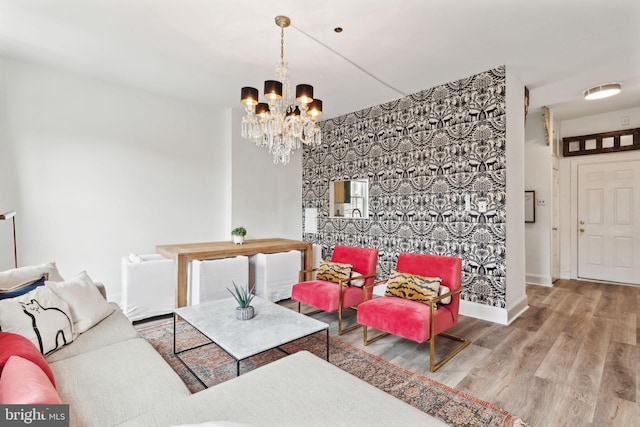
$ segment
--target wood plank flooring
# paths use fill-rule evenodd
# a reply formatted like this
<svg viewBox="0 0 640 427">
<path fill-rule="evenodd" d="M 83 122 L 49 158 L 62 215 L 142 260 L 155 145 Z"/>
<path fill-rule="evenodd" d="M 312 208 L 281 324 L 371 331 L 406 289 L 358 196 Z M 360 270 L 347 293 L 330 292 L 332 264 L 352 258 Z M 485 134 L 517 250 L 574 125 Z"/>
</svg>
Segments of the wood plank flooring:
<svg viewBox="0 0 640 427">
<path fill-rule="evenodd" d="M 532 426 L 640 426 L 640 323 L 640 286 L 627 286 L 571 280 L 559 280 L 551 287 L 527 285 L 529 309 L 507 327 L 461 315 L 459 323 L 451 333 L 469 338 L 473 343 L 433 374 L 428 367 L 428 344 L 419 344 L 393 336 L 388 336 L 365 347 L 360 329 L 341 336 L 342 340 L 400 366 L 492 403 L 517 415 Z M 337 336 L 337 314 L 322 313 L 313 317 L 331 324 L 330 335 Z M 446 350 L 451 343 L 445 338 L 436 338 L 436 349 Z M 345 326 L 355 323 L 355 311 L 346 310 Z M 283 304 L 295 310 L 295 303 L 284 300 Z"/>
</svg>

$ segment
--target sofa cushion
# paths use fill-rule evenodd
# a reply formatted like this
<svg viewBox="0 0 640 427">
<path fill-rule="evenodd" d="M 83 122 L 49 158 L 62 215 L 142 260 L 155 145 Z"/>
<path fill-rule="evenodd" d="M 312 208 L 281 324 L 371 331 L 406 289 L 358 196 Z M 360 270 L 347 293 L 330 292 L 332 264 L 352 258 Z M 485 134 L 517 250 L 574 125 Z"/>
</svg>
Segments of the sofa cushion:
<svg viewBox="0 0 640 427">
<path fill-rule="evenodd" d="M 171 426 L 174 427 L 257 427 L 257 424 L 252 424 L 240 423 L 232 421 L 228 421 L 224 420 L 225 421 L 209 421 L 201 423 L 191 424 L 182 424 L 178 426 Z"/>
<path fill-rule="evenodd" d="M 148 412 L 157 407 L 165 406 L 182 397 L 190 395 L 189 391 L 180 378 L 149 343 L 141 338 L 133 338 L 70 357 L 50 364 L 57 381 L 57 388 L 63 403 L 70 404 L 71 425 L 82 426 L 111 426 Z"/>
<path fill-rule="evenodd" d="M 441 277 L 427 277 L 393 270 L 386 285 L 385 296 L 389 296 L 402 298 L 420 302 L 427 304 L 429 301 L 438 296 L 441 281 Z"/>
<path fill-rule="evenodd" d="M 352 266 L 351 264 L 341 263 L 326 261 L 322 260 L 316 272 L 316 276 L 317 280 L 326 281 L 337 283 L 348 280 L 350 277 Z"/>
<path fill-rule="evenodd" d="M 68 304 L 47 287 L 43 286 L 19 297 L 4 300 L 0 300 L 0 327 L 1 331 L 16 333 L 24 336 L 34 343 L 44 355 L 48 354 L 73 341 L 73 324 Z"/>
<path fill-rule="evenodd" d="M 0 332 L 0 375 L 4 366 L 11 356 L 19 356 L 36 364 L 47 376 L 53 385 L 55 386 L 55 380 L 52 372 L 44 357 L 31 341 L 21 335 L 5 332 Z"/>
<path fill-rule="evenodd" d="M 0 272 L 0 289 L 5 291 L 14 289 L 28 283 L 32 283 L 40 278 L 44 275 L 48 277 L 46 280 L 55 281 L 62 281 L 64 280 L 60 275 L 54 261 L 48 263 L 36 266 L 28 266 L 16 268 Z"/>
<path fill-rule="evenodd" d="M 62 282 L 47 282 L 47 287 L 51 288 L 58 296 L 68 303 L 74 324 L 76 334 L 83 333 L 98 323 L 114 311 L 114 309 L 102 296 L 99 290 L 85 271 L 83 271 L 71 280 Z"/>
<path fill-rule="evenodd" d="M 20 296 L 25 294 L 35 289 L 36 288 L 45 284 L 46 275 L 43 275 L 41 278 L 35 281 L 25 283 L 14 289 L 9 291 L 0 291 L 0 300 L 12 298 Z"/>
<path fill-rule="evenodd" d="M 137 333 L 130 322 L 115 303 L 108 303 L 114 312 L 108 316 L 96 325 L 87 331 L 81 334 L 74 340 L 73 345 L 66 346 L 59 350 L 46 356 L 46 360 L 50 363 L 64 359 L 118 342 L 138 337 Z"/>
<path fill-rule="evenodd" d="M 0 404 L 58 404 L 62 403 L 55 388 L 47 376 L 38 365 L 24 358 L 14 355 L 9 358 L 4 367 L 0 380 Z"/>
<path fill-rule="evenodd" d="M 205 390 L 167 404 L 161 405 L 138 418 L 129 421 L 123 426 L 170 426 L 191 423 L 200 423 L 213 420 L 229 420 L 263 427 L 314 426 L 337 426 L 348 425 L 352 427 L 377 426 L 445 426 L 446 424 L 308 352 L 301 351 Z M 349 396 L 349 399 L 340 399 L 336 396 Z"/>
</svg>

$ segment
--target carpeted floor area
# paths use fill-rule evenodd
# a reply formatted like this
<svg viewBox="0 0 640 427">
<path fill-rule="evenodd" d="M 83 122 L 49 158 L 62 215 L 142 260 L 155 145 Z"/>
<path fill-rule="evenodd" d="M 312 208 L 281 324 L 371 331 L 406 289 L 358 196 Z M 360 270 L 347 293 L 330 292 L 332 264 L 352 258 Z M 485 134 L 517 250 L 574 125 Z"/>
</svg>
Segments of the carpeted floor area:
<svg viewBox="0 0 640 427">
<path fill-rule="evenodd" d="M 497 427 L 526 426 L 521 420 L 512 414 L 485 402 L 424 377 L 405 370 L 379 358 L 349 345 L 334 337 L 330 337 L 330 363 L 427 413 L 444 421 L 453 426 L 493 426 Z M 218 347 L 212 344 L 182 354 L 183 358 L 198 375 L 209 387 L 231 379 L 235 376 L 236 365 L 234 360 Z M 139 334 L 150 342 L 180 376 L 192 392 L 201 391 L 203 387 L 173 354 L 173 322 L 169 321 L 139 330 Z M 323 332 L 297 341 L 282 348 L 289 354 L 305 349 L 324 359 L 326 338 Z M 185 322 L 178 322 L 177 350 L 192 347 L 209 342 L 206 338 Z M 286 355 L 282 350 L 274 349 L 241 362 L 241 373 L 249 371 Z"/>
</svg>

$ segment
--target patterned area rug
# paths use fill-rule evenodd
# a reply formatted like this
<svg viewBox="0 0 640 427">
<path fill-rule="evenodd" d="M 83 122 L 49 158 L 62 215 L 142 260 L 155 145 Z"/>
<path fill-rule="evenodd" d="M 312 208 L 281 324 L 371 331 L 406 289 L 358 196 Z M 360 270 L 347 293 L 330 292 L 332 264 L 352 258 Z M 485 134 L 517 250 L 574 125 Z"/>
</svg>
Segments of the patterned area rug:
<svg viewBox="0 0 640 427">
<path fill-rule="evenodd" d="M 471 426 L 522 427 L 527 426 L 521 420 L 508 412 L 497 407 L 422 376 L 410 372 L 330 336 L 330 362 L 341 369 L 354 375 L 382 390 L 443 421 L 450 425 L 464 427 Z M 182 357 L 207 385 L 211 386 L 236 377 L 236 362 L 221 349 L 212 344 L 183 353 Z M 154 347 L 179 375 L 192 392 L 200 391 L 204 388 L 173 354 L 173 320 L 159 325 L 139 330 L 139 334 L 151 343 Z M 291 353 L 306 349 L 324 359 L 326 355 L 326 336 L 323 332 L 297 341 L 282 347 L 286 352 Z M 190 348 L 210 342 L 185 322 L 177 322 L 177 350 Z M 269 351 L 241 362 L 241 374 L 287 355 L 278 349 Z"/>
</svg>

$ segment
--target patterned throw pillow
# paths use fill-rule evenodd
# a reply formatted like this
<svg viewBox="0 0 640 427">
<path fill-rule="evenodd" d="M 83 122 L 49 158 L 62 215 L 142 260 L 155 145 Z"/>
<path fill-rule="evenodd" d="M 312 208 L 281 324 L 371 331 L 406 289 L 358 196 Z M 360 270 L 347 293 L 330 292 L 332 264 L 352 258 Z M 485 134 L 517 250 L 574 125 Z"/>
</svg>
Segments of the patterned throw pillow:
<svg viewBox="0 0 640 427">
<path fill-rule="evenodd" d="M 387 287 L 385 292 L 385 296 L 390 296 L 403 298 L 427 304 L 432 299 L 438 296 L 438 294 L 441 282 L 441 278 L 437 277 L 426 277 L 398 271 L 392 270 L 392 273 L 387 283 Z"/>
<path fill-rule="evenodd" d="M 317 280 L 329 281 L 331 282 L 338 283 L 342 280 L 345 281 L 350 279 L 352 266 L 353 265 L 349 264 L 339 263 L 321 260 L 318 268 L 316 272 Z"/>
<path fill-rule="evenodd" d="M 74 327 L 70 309 L 67 303 L 59 297 L 48 286 L 41 286 L 28 293 L 15 298 L 0 300 L 0 329 L 5 332 L 15 333 L 23 336 L 30 340 L 40 351 L 44 356 L 73 341 L 74 335 Z"/>
</svg>

